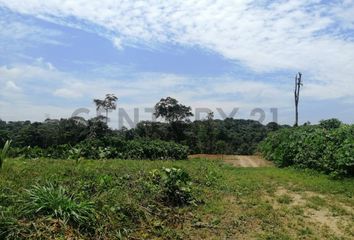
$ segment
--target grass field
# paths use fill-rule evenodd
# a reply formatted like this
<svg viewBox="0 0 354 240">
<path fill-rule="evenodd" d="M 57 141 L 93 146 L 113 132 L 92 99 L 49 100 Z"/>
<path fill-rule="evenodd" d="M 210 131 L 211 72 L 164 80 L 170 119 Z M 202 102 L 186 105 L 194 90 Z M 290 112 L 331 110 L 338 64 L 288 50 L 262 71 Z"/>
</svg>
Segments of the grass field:
<svg viewBox="0 0 354 240">
<path fill-rule="evenodd" d="M 19 239 L 23 238 L 32 239 L 354 239 L 354 180 L 331 180 L 326 176 L 312 172 L 289 169 L 279 169 L 274 167 L 256 168 L 236 168 L 217 160 L 196 159 L 183 161 L 143 161 L 121 160 L 94 161 L 84 160 L 79 162 L 64 160 L 31 160 L 7 159 L 0 173 L 0 238 Z M 194 199 L 187 204 L 174 204 L 165 198 L 166 191 L 161 191 L 161 184 L 157 183 L 156 173 L 161 172 L 163 167 L 171 169 L 172 167 L 184 169 L 190 175 L 190 183 L 185 183 Z"/>
</svg>

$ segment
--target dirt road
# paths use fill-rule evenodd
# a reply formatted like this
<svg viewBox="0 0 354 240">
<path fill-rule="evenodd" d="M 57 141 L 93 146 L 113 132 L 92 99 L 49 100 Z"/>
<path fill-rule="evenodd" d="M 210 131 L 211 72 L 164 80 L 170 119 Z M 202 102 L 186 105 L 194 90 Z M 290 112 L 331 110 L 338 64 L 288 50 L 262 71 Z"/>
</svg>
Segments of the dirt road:
<svg viewBox="0 0 354 240">
<path fill-rule="evenodd" d="M 262 157 L 253 155 L 222 155 L 202 154 L 197 154 L 195 155 L 190 155 L 189 158 L 199 158 L 216 159 L 220 159 L 227 163 L 232 165 L 236 167 L 261 167 L 274 166 L 271 162 L 264 160 Z"/>
</svg>

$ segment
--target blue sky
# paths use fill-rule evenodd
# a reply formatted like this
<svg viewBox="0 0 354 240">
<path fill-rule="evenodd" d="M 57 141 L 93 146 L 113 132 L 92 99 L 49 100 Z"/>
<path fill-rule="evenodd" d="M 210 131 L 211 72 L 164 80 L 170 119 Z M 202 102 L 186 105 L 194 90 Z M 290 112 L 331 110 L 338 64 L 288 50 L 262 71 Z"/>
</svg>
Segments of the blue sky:
<svg viewBox="0 0 354 240">
<path fill-rule="evenodd" d="M 293 124 L 293 94 L 294 76 L 299 71 L 303 72 L 304 86 L 301 93 L 300 122 L 310 121 L 315 123 L 321 119 L 335 117 L 349 123 L 354 123 L 354 0 L 333 1 L 306 0 L 290 1 L 256 1 L 248 0 L 230 1 L 226 0 L 172 1 L 93 0 L 89 1 L 77 0 L 56 0 L 38 1 L 0 0 L 0 118 L 4 120 L 23 120 L 42 121 L 48 116 L 52 118 L 69 117 L 74 110 L 81 107 L 90 108 L 89 118 L 95 115 L 92 98 L 101 98 L 107 93 L 115 93 L 119 98 L 118 105 L 130 113 L 136 108 L 141 108 L 141 119 L 149 119 L 149 115 L 143 113 L 143 107 L 151 107 L 162 97 L 171 96 L 194 108 L 209 108 L 216 113 L 216 108 L 222 108 L 227 114 L 234 108 L 239 108 L 236 118 L 258 118 L 249 116 L 253 108 L 263 108 L 266 114 L 266 122 L 272 120 L 270 108 L 278 108 L 278 119 L 280 123 Z M 113 128 L 117 112 L 111 114 Z"/>
</svg>

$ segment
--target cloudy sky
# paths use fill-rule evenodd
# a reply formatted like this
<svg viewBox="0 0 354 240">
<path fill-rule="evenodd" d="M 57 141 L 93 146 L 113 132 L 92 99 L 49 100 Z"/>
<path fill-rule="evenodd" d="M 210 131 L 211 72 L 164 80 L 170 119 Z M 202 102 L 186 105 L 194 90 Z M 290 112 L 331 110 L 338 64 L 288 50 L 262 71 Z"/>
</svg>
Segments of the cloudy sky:
<svg viewBox="0 0 354 240">
<path fill-rule="evenodd" d="M 4 120 L 30 120 L 42 121 L 46 118 L 70 117 L 76 108 L 90 108 L 90 113 L 86 117 L 95 116 L 92 98 L 101 98 L 107 93 L 115 93 L 119 98 L 118 105 L 130 113 L 135 108 L 140 108 L 140 119 L 149 118 L 143 111 L 143 107 L 151 107 L 162 97 L 171 96 L 194 108 L 210 108 L 220 118 L 216 108 L 222 108 L 227 116 L 235 107 L 239 109 L 235 117 L 257 119 L 259 115 L 251 116 L 252 108 L 263 108 L 268 122 L 273 120 L 272 108 L 278 108 L 278 122 L 293 124 L 293 98 L 294 76 L 299 71 L 303 73 L 304 86 L 301 93 L 300 122 L 310 121 L 314 123 L 325 118 L 337 117 L 348 123 L 354 123 L 354 0 L 348 0 L 283 0 L 279 1 L 255 0 L 146 0 L 142 1 L 118 0 L 0 0 L 0 118 Z M 118 113 L 112 114 L 112 122 Z"/>
</svg>

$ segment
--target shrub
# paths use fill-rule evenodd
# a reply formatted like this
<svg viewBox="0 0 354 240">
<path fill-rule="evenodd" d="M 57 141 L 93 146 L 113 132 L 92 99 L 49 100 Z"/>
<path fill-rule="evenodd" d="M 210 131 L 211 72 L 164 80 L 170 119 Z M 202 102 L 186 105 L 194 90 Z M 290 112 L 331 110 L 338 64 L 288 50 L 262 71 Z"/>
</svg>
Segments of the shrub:
<svg viewBox="0 0 354 240">
<path fill-rule="evenodd" d="M 327 130 L 339 128 L 341 126 L 342 122 L 339 120 L 335 118 L 331 118 L 333 119 L 323 120 L 321 120 L 319 125 L 323 128 L 327 129 Z"/>
<path fill-rule="evenodd" d="M 45 151 L 42 149 L 38 147 L 34 147 L 26 146 L 28 147 L 18 148 L 12 148 L 9 154 L 12 157 L 20 157 L 32 159 L 43 157 L 51 157 L 53 156 L 49 154 L 45 154 Z"/>
<path fill-rule="evenodd" d="M 181 169 L 177 168 L 163 168 L 162 171 L 156 170 L 152 171 L 150 174 L 152 178 L 153 182 L 161 187 L 161 197 L 163 201 L 169 204 L 177 206 L 181 206 L 185 205 L 194 204 L 195 200 L 192 194 L 191 184 L 190 177 L 187 172 Z"/>
<path fill-rule="evenodd" d="M 116 140 L 112 141 L 90 140 L 86 140 L 72 147 L 69 145 L 60 145 L 44 149 L 37 147 L 30 147 L 15 149 L 12 151 L 11 155 L 15 157 L 36 158 L 44 157 L 58 159 L 73 159 L 77 160 L 81 158 L 92 159 L 112 159 L 116 158 L 125 159 L 143 159 L 158 160 L 156 159 L 165 160 L 179 160 L 188 158 L 188 147 L 172 142 L 168 142 L 157 140 L 136 140 L 126 141 Z"/>
<path fill-rule="evenodd" d="M 27 190 L 28 198 L 24 205 L 24 211 L 26 215 L 41 215 L 53 217 L 75 225 L 82 226 L 86 225 L 93 221 L 94 217 L 94 208 L 93 203 L 86 201 L 78 201 L 74 196 L 69 194 L 66 189 L 61 186 L 56 187 L 51 184 L 47 184 L 46 186 L 41 186 L 37 185 L 33 186 L 31 190 Z"/>
<path fill-rule="evenodd" d="M 152 159 L 169 160 L 167 159 L 174 160 L 180 160 L 188 158 L 188 147 L 178 144 L 171 142 L 166 142 L 157 140 L 153 141 L 144 141 L 140 140 L 140 141 L 135 140 L 133 141 L 128 141 L 124 147 L 122 153 L 123 158 L 130 159 Z"/>
<path fill-rule="evenodd" d="M 293 165 L 297 167 L 314 169 L 335 176 L 354 176 L 354 125 L 337 125 L 337 121 L 332 120 L 322 121 L 319 126 L 305 126 L 288 129 L 283 129 L 279 131 L 272 133 L 260 144 L 259 148 L 266 159 L 274 161 L 280 167 L 292 166 Z"/>
</svg>

